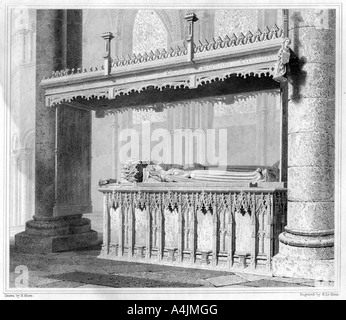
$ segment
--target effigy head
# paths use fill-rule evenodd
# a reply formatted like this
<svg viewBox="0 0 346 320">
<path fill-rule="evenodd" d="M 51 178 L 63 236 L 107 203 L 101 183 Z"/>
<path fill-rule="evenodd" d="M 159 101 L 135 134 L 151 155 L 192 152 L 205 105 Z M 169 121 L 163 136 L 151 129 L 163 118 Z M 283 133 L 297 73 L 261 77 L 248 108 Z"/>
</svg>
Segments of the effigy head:
<svg viewBox="0 0 346 320">
<path fill-rule="evenodd" d="M 283 39 L 283 45 L 284 47 L 288 47 L 291 43 L 291 39 L 287 37 Z"/>
<path fill-rule="evenodd" d="M 146 166 L 142 161 L 138 160 L 130 160 L 125 163 L 124 164 L 121 171 L 122 175 L 122 179 L 123 179 L 129 182 L 143 182 L 143 173 L 144 169 Z"/>
</svg>

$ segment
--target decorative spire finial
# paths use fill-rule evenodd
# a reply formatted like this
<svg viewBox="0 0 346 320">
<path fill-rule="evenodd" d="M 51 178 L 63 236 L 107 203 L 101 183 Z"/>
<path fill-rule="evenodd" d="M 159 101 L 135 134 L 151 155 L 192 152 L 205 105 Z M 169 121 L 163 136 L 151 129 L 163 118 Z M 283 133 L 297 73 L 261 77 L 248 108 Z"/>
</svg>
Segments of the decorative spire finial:
<svg viewBox="0 0 346 320">
<path fill-rule="evenodd" d="M 193 62 L 194 51 L 193 47 L 194 43 L 194 23 L 199 20 L 195 14 L 193 13 L 189 13 L 183 18 L 188 21 L 189 24 L 188 31 L 187 45 L 188 51 L 188 58 L 189 62 Z"/>
<path fill-rule="evenodd" d="M 105 41 L 105 46 L 104 65 L 105 75 L 110 75 L 111 71 L 112 64 L 111 53 L 111 42 L 114 37 L 113 33 L 109 32 L 105 32 L 107 33 L 102 34 L 102 37 Z"/>
</svg>

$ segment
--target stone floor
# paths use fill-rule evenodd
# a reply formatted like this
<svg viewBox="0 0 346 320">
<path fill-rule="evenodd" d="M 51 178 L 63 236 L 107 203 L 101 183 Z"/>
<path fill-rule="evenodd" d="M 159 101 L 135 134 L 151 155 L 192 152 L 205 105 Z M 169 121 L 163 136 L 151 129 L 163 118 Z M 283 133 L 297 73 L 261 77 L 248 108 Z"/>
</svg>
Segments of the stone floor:
<svg viewBox="0 0 346 320">
<path fill-rule="evenodd" d="M 23 266 L 29 270 L 28 287 L 35 288 L 155 288 L 196 288 L 200 287 L 219 288 L 227 288 L 232 287 L 236 288 L 263 287 L 313 287 L 319 285 L 313 281 L 301 279 L 276 278 L 254 275 L 173 267 L 147 264 L 102 260 L 97 258 L 100 252 L 101 246 L 84 250 L 46 255 L 37 255 L 16 253 L 12 247 L 10 258 L 10 287 L 16 287 L 16 268 Z"/>
<path fill-rule="evenodd" d="M 309 288 L 319 286 L 331 286 L 334 284 L 327 284 L 302 279 L 276 278 L 262 276 L 215 271 L 181 268 L 166 266 L 104 260 L 98 258 L 102 245 L 82 250 L 46 255 L 21 254 L 15 251 L 11 240 L 10 263 L 10 287 L 18 287 L 18 269 L 27 268 L 29 274 L 27 286 L 31 288 L 155 288 L 196 288 L 200 287 L 215 288 L 260 288 L 264 287 Z M 93 227 L 102 237 L 102 219 L 99 215 L 91 216 L 93 223 Z M 24 285 L 20 281 L 19 286 Z"/>
</svg>

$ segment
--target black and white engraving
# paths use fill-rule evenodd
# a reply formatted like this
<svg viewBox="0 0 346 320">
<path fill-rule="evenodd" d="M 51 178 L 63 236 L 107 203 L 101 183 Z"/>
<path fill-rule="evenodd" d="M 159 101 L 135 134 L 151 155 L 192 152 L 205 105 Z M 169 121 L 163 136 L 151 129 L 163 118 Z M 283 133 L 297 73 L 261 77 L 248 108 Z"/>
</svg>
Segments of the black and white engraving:
<svg viewBox="0 0 346 320">
<path fill-rule="evenodd" d="M 10 258 L 9 289 L 27 288 L 31 289 L 74 288 L 80 292 L 87 289 L 162 288 L 243 289 L 247 288 L 306 289 L 319 287 L 334 288 L 337 280 L 335 230 L 340 227 L 336 219 L 338 207 L 337 126 L 337 85 L 339 9 L 335 6 L 296 8 L 289 6 L 244 8 L 225 4 L 211 8 L 207 6 L 172 8 L 164 5 L 148 7 L 118 7 L 114 4 L 108 8 L 52 8 L 7 6 L 9 93 L 7 103 L 10 118 L 8 166 L 8 243 Z M 136 306 L 132 314 L 147 310 Z"/>
</svg>

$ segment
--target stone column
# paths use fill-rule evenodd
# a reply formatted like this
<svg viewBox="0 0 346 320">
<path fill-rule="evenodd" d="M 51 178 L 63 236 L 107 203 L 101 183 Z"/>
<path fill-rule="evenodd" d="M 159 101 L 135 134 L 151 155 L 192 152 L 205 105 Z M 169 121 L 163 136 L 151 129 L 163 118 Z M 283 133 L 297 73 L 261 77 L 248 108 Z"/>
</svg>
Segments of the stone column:
<svg viewBox="0 0 346 320">
<path fill-rule="evenodd" d="M 112 177 L 119 180 L 120 173 L 119 168 L 119 160 L 118 162 L 119 154 L 119 134 L 120 124 L 119 117 L 119 113 L 118 113 L 113 116 L 114 117 L 114 121 L 112 125 L 113 135 L 113 157 L 112 162 L 113 168 Z"/>
<path fill-rule="evenodd" d="M 89 219 L 83 219 L 81 214 L 67 216 L 54 214 L 58 203 L 59 195 L 58 191 L 63 189 L 58 189 L 58 175 L 57 138 L 59 115 L 54 108 L 46 108 L 44 92 L 39 85 L 43 77 L 49 77 L 53 71 L 62 70 L 70 61 L 72 69 L 81 62 L 81 47 L 77 48 L 73 38 L 77 36 L 82 37 L 80 25 L 82 16 L 80 10 L 37 10 L 37 32 L 36 57 L 37 61 L 36 74 L 36 122 L 35 155 L 36 164 L 35 169 L 35 215 L 33 220 L 26 222 L 26 231 L 15 236 L 15 245 L 17 250 L 23 252 L 48 253 L 68 250 L 93 245 L 97 243 L 97 233 L 91 230 Z M 76 23 L 77 17 L 80 23 Z"/>
<path fill-rule="evenodd" d="M 265 94 L 259 94 L 256 100 L 257 105 L 256 134 L 256 159 L 257 157 L 256 165 L 267 165 L 266 161 L 267 153 L 267 140 L 266 142 L 267 136 L 267 98 Z"/>
<path fill-rule="evenodd" d="M 288 127 L 288 224 L 284 233 L 280 235 L 280 252 L 273 260 L 274 275 L 281 276 L 305 278 L 327 281 L 334 280 L 334 164 L 335 108 L 335 10 L 289 10 L 289 36 L 292 40 L 291 48 L 299 60 L 299 65 L 290 66 L 289 78 Z"/>
<path fill-rule="evenodd" d="M 120 161 L 120 157 L 119 155 L 121 150 L 122 144 L 119 140 L 120 135 L 123 129 L 123 117 L 124 113 L 118 113 L 118 125 L 117 140 L 118 138 L 117 147 L 117 155 L 114 155 L 115 157 L 117 169 L 117 176 L 113 178 L 115 178 L 119 180 L 117 181 L 121 181 L 122 177 L 121 170 L 122 172 L 122 164 Z"/>
</svg>

